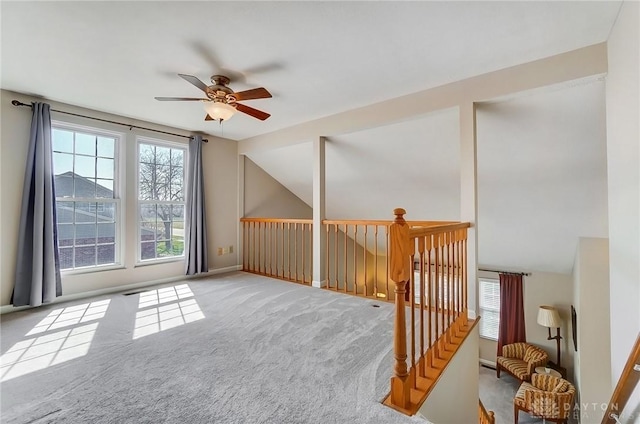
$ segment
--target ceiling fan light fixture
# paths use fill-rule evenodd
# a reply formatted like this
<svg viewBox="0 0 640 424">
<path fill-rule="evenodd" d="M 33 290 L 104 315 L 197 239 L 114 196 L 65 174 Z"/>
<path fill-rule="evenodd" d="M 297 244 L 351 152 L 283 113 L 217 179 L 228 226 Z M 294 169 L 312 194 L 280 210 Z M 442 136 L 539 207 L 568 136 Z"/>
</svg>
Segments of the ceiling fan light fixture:
<svg viewBox="0 0 640 424">
<path fill-rule="evenodd" d="M 208 115 L 215 120 L 225 121 L 231 118 L 236 112 L 236 108 L 226 103 L 221 102 L 217 101 L 204 102 L 204 108 Z"/>
</svg>

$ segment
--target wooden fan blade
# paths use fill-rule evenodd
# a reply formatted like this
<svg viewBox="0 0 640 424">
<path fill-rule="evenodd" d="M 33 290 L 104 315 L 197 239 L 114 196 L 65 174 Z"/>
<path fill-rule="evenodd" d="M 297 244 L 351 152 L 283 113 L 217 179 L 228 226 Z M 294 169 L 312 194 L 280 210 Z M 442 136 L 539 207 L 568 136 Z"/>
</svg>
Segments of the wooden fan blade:
<svg viewBox="0 0 640 424">
<path fill-rule="evenodd" d="M 233 93 L 233 96 L 239 101 L 255 99 L 267 98 L 271 98 L 272 96 L 265 88 L 262 87 L 240 92 Z"/>
<path fill-rule="evenodd" d="M 242 104 L 236 103 L 236 108 L 237 110 L 263 121 L 270 117 L 271 115 L 267 113 L 248 106 Z"/>
<path fill-rule="evenodd" d="M 197 101 L 210 100 L 208 99 L 200 98 L 196 98 L 176 97 L 155 97 L 156 100 L 163 101 Z"/>
<path fill-rule="evenodd" d="M 210 121 L 214 120 L 208 113 L 205 118 L 205 121 Z"/>
<path fill-rule="evenodd" d="M 179 76 L 188 82 L 205 92 L 207 91 L 207 85 L 196 77 L 194 76 L 182 74 L 178 74 Z"/>
</svg>

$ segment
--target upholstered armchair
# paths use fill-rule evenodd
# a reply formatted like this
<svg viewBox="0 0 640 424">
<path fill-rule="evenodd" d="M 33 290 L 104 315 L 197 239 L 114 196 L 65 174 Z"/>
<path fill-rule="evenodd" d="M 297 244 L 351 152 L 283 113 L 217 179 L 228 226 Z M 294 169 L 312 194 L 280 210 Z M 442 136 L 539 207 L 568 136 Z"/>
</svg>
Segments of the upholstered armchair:
<svg viewBox="0 0 640 424">
<path fill-rule="evenodd" d="M 532 374 L 531 383 L 523 382 L 517 392 L 514 399 L 514 423 L 518 424 L 519 412 L 521 410 L 529 413 L 536 417 L 544 418 L 545 420 L 560 423 L 566 423 L 572 412 L 575 394 L 575 387 L 567 380 L 547 374 Z"/>
<path fill-rule="evenodd" d="M 516 378 L 522 381 L 529 381 L 536 368 L 537 367 L 546 365 L 548 360 L 548 354 L 542 349 L 524 342 L 503 345 L 502 356 L 498 356 L 496 363 L 497 378 L 500 378 L 501 370 L 505 370 Z"/>
</svg>

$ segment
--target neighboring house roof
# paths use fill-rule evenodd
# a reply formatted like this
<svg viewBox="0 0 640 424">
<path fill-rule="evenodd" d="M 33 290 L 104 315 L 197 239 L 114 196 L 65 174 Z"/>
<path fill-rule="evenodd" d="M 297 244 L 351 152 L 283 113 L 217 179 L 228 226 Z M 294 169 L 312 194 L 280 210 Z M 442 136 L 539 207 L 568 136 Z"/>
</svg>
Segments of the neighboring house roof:
<svg viewBox="0 0 640 424">
<path fill-rule="evenodd" d="M 53 176 L 55 180 L 56 196 L 59 197 L 74 197 L 74 182 L 75 184 L 75 197 L 86 197 L 90 198 L 94 197 L 105 198 L 113 198 L 113 190 L 96 183 L 93 179 L 90 179 L 70 171 Z"/>
</svg>

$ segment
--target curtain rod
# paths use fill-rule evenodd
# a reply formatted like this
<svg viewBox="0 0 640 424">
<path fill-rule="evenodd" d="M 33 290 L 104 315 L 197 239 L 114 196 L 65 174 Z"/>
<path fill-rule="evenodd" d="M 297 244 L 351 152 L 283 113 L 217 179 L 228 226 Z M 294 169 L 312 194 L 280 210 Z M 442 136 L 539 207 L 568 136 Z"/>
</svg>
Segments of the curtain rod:
<svg viewBox="0 0 640 424">
<path fill-rule="evenodd" d="M 488 269 L 478 268 L 479 271 L 492 272 L 502 274 L 508 274 L 515 275 L 530 276 L 531 274 L 532 273 L 520 272 L 516 272 L 504 271 Z"/>
<path fill-rule="evenodd" d="M 129 127 L 130 130 L 134 128 L 165 134 L 190 139 L 194 136 L 188 136 L 144 127 L 103 119 L 69 112 L 51 109 L 51 111 L 64 114 L 85 118 L 117 125 L 125 126 Z M 32 105 L 23 103 L 17 100 L 13 100 L 11 103 L 15 106 L 21 106 L 32 107 Z M 208 139 L 203 139 L 202 142 L 208 143 Z"/>
</svg>

